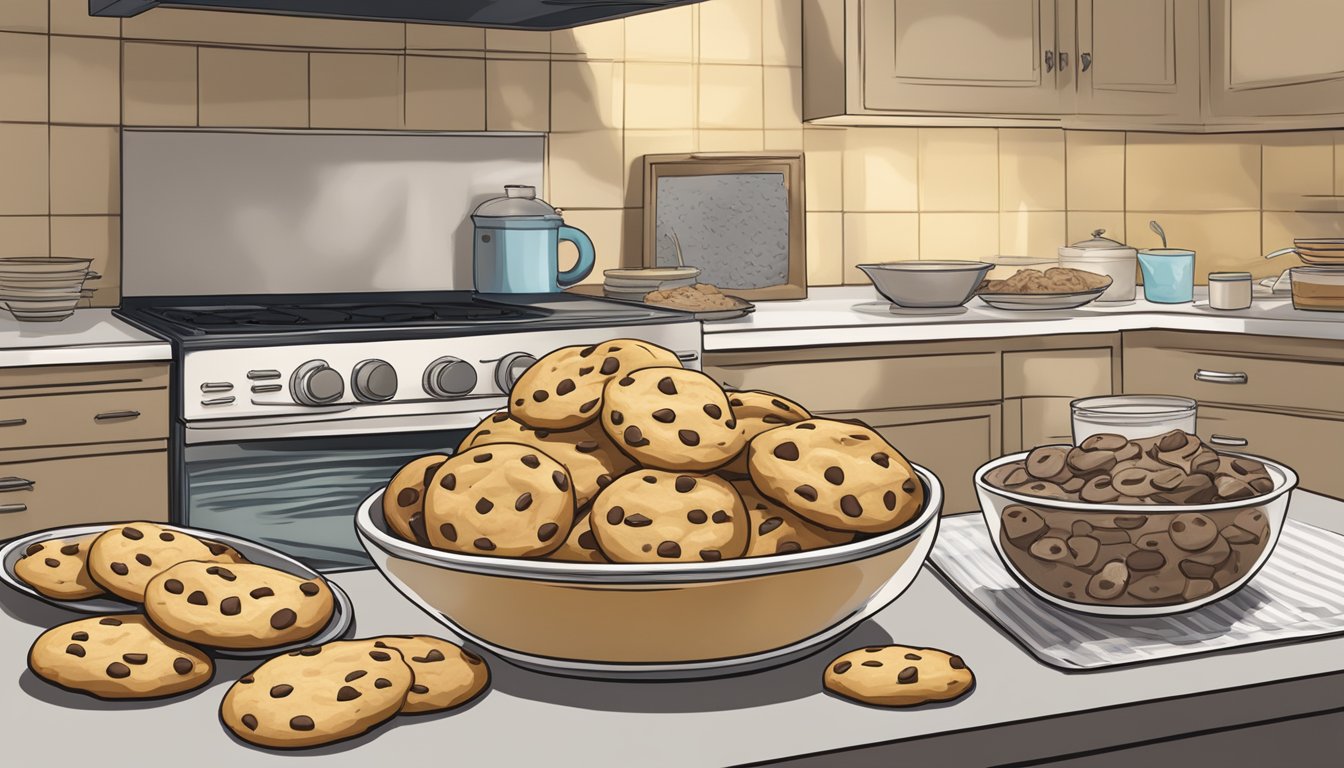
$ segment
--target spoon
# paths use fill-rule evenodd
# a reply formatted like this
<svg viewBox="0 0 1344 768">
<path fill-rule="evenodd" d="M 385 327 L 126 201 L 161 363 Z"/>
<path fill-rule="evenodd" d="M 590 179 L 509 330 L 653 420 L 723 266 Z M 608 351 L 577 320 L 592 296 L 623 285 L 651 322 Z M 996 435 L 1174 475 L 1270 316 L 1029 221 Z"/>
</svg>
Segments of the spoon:
<svg viewBox="0 0 1344 768">
<path fill-rule="evenodd" d="M 1161 225 L 1155 220 L 1150 220 L 1149 225 L 1150 229 L 1154 232 L 1161 238 L 1163 247 L 1164 249 L 1168 247 L 1167 237 Z"/>
</svg>

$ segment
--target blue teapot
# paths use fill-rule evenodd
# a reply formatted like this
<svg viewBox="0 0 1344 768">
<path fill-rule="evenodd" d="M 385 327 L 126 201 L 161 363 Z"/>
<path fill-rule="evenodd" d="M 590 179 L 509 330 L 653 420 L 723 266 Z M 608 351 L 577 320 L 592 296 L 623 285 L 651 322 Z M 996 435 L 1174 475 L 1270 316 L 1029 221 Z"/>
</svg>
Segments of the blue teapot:
<svg viewBox="0 0 1344 768">
<path fill-rule="evenodd" d="M 594 247 L 589 237 L 577 228 L 565 226 L 559 211 L 536 197 L 536 187 L 521 185 L 507 185 L 504 196 L 490 199 L 479 205 L 472 214 L 474 226 L 473 251 L 473 274 L 475 291 L 483 293 L 553 293 L 578 283 L 591 273 L 595 262 Z M 579 253 L 577 263 L 569 270 L 559 271 L 558 246 L 561 240 L 575 243 Z"/>
</svg>

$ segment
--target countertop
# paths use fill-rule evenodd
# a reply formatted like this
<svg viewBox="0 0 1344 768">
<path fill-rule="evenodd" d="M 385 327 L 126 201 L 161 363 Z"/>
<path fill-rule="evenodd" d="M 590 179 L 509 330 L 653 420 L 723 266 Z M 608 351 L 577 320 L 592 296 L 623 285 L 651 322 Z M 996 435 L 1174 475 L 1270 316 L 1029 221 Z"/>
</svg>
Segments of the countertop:
<svg viewBox="0 0 1344 768">
<path fill-rule="evenodd" d="M 721 766 L 784 760 L 790 765 L 988 765 L 1054 757 L 1304 716 L 1336 717 L 1344 704 L 1344 636 L 1091 672 L 1064 672 L 1041 664 L 968 606 L 927 568 L 900 599 L 830 647 L 785 667 L 749 675 L 701 682 L 625 683 L 587 681 L 526 672 L 488 654 L 494 681 L 489 693 L 459 711 L 402 719 L 358 739 L 300 753 L 272 753 L 233 740 L 217 720 L 217 707 L 228 685 L 254 664 L 224 660 L 210 686 L 179 698 L 148 703 L 104 702 L 59 689 L 38 679 L 23 665 L 28 646 L 43 630 L 75 616 L 7 589 L 0 596 L 0 706 L 11 764 L 97 765 L 126 763 L 141 766 L 294 764 L 318 755 L 322 765 L 367 766 L 425 761 L 464 766 Z M 863 707 L 823 693 L 819 682 L 826 663 L 844 650 L 887 642 L 945 648 L 962 655 L 977 674 L 977 687 L 960 701 L 908 710 Z M 1326 764 L 1344 742 L 1340 727 L 1322 727 L 1319 717 L 1306 733 L 1289 721 L 1218 736 L 1221 753 L 1206 739 L 1190 765 L 1243 765 L 1246 733 L 1282 756 L 1319 756 L 1268 764 Z M 400 597 L 375 570 L 334 574 L 354 602 L 359 636 L 412 632 L 452 635 Z M 1300 491 L 1294 498 L 1290 516 L 1327 527 L 1344 528 L 1344 503 Z M 1298 728 L 1295 738 L 1265 741 L 1264 727 Z M 1132 755 L 1107 766 L 1136 764 Z"/>
<path fill-rule="evenodd" d="M 113 316 L 111 309 L 81 309 L 70 317 L 57 322 L 18 322 L 7 313 L 0 313 L 0 368 L 8 367 L 146 361 L 164 361 L 172 359 L 169 343 L 148 334 Z"/>
<path fill-rule="evenodd" d="M 1095 333 L 1150 329 L 1239 333 L 1344 341 L 1344 314 L 1295 310 L 1289 297 L 1256 297 L 1249 310 L 1223 311 L 1208 308 L 1205 289 L 1198 287 L 1194 304 L 1166 305 L 1139 300 L 1120 303 L 1093 303 L 1074 310 L 1010 311 L 993 309 L 974 297 L 963 309 L 944 314 L 893 313 L 871 286 L 811 288 L 807 299 L 792 301 L 758 301 L 755 312 L 740 319 L 704 323 L 704 348 L 706 353 L 907 341 L 934 341 L 1040 335 Z"/>
</svg>

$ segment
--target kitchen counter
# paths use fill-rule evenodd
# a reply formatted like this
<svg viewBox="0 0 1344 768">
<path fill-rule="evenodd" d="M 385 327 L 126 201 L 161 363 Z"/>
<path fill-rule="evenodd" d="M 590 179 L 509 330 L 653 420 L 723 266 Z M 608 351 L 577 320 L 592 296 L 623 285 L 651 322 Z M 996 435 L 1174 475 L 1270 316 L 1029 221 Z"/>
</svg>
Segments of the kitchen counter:
<svg viewBox="0 0 1344 768">
<path fill-rule="evenodd" d="M 1141 299 L 1123 303 L 1095 303 L 1073 310 L 1031 311 L 996 310 L 973 298 L 962 311 L 949 314 L 893 314 L 871 286 L 810 288 L 808 298 L 798 301 L 757 301 L 755 312 L 741 319 L 704 323 L 706 353 L 853 344 L 914 341 L 942 341 L 1020 336 L 1093 333 L 1153 329 L 1237 333 L 1344 341 L 1344 313 L 1297 311 L 1287 297 L 1257 297 L 1249 310 L 1223 311 L 1208 308 L 1205 289 L 1197 289 L 1195 303 L 1179 305 L 1154 304 Z"/>
<path fill-rule="evenodd" d="M 171 360 L 171 348 L 167 342 L 152 336 L 114 317 L 110 309 L 85 309 L 76 311 L 71 317 L 57 322 L 17 322 L 7 312 L 0 316 L 0 368 L 10 367 Z"/>
<path fill-rule="evenodd" d="M 428 759 L 463 766 L 719 766 L 783 760 L 787 765 L 982 765 L 1038 760 L 1147 743 L 1137 751 L 1100 757 L 1087 765 L 1246 765 L 1268 753 L 1270 765 L 1327 764 L 1344 744 L 1344 637 L 1200 656 L 1111 670 L 1068 673 L 1043 665 L 992 626 L 926 568 L 903 597 L 830 648 L 787 666 L 747 676 L 699 682 L 634 684 L 577 680 L 523 671 L 489 655 L 494 685 L 486 695 L 457 712 L 406 718 L 358 739 L 296 754 L 265 752 L 234 740 L 218 723 L 215 711 L 228 685 L 254 665 L 224 660 L 209 687 L 176 699 L 138 704 L 104 702 L 49 686 L 24 668 L 26 649 L 44 629 L 74 616 L 6 589 L 0 596 L 0 659 L 8 683 L 0 693 L 9 758 L 15 766 L 58 759 L 59 765 L 133 764 L 143 766 L 283 764 L 318 754 L 325 765 L 367 766 Z M 978 675 L 975 691 L 957 702 L 903 711 L 864 707 L 821 693 L 820 676 L 830 658 L 852 648 L 887 642 L 945 648 L 961 654 Z M 448 633 L 398 595 L 375 570 L 334 574 L 353 599 L 360 636 L 388 633 Z M 1289 513 L 1297 519 L 1344 529 L 1344 503 L 1299 491 Z M 1186 734 L 1203 734 L 1176 742 L 1165 741 Z"/>
</svg>

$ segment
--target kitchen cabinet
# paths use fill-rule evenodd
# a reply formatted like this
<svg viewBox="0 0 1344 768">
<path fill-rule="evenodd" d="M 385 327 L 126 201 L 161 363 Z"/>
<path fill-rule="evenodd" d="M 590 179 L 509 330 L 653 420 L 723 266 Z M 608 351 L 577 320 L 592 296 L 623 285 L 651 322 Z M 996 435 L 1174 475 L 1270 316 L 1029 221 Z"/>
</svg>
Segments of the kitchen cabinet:
<svg viewBox="0 0 1344 768">
<path fill-rule="evenodd" d="M 1199 4 L 1191 0 L 1076 0 L 1077 64 L 1077 119 L 1084 123 L 1091 119 L 1130 116 L 1160 123 L 1199 123 L 1200 87 Z"/>
<path fill-rule="evenodd" d="M 1120 390 L 1120 338 L 1117 333 L 1092 336 L 1057 336 L 1010 340 L 1003 355 L 1003 436 L 1002 453 L 1007 454 L 1046 444 L 1070 443 L 1072 439 L 1070 403 L 1077 398 L 1110 395 Z"/>
<path fill-rule="evenodd" d="M 1197 417 L 1197 431 L 1200 437 L 1222 450 L 1261 455 L 1287 465 L 1299 473 L 1301 485 L 1313 491 L 1344 499 L 1344 479 L 1339 476 L 1340 456 L 1344 446 L 1344 414 L 1302 414 L 1223 407 L 1200 404 Z"/>
<path fill-rule="evenodd" d="M 7 368 L 0 377 L 0 540 L 37 530 L 72 523 L 128 519 L 167 520 L 168 365 L 163 363 L 117 363 L 107 364 Z"/>
</svg>

